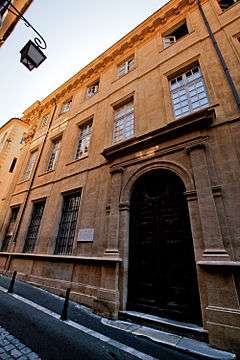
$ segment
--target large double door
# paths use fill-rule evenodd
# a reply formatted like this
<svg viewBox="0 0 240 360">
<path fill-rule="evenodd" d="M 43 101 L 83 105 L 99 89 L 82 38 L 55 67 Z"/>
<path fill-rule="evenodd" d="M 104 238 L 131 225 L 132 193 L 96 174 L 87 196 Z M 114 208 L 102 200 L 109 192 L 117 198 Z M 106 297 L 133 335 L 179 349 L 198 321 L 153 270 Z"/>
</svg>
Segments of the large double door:
<svg viewBox="0 0 240 360">
<path fill-rule="evenodd" d="M 135 185 L 131 199 L 129 262 L 128 295 L 128 309 L 131 309 L 188 322 L 201 323 L 200 306 L 195 263 L 190 225 L 187 205 L 184 194 L 185 189 L 181 179 L 171 172 L 154 170 L 139 178 Z"/>
</svg>

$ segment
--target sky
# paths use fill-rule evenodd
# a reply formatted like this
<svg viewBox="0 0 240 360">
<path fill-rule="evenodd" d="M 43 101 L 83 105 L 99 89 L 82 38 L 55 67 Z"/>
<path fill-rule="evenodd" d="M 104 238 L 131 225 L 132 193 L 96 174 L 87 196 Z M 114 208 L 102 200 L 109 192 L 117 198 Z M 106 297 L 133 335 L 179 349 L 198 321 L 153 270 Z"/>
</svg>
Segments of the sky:
<svg viewBox="0 0 240 360">
<path fill-rule="evenodd" d="M 120 2 L 112 0 L 93 0 L 89 1 L 77 0 L 35 0 L 24 15 L 27 19 L 47 41 L 47 49 L 44 51 L 48 58 L 36 69 L 30 71 L 20 63 L 20 51 L 29 39 L 33 40 L 35 33 L 29 28 L 25 26 L 23 21 L 19 21 L 13 32 L 0 49 L 0 127 L 12 117 L 21 117 L 24 110 L 30 106 L 37 100 L 41 100 L 117 41 L 167 2 L 166 0 L 121 0 Z"/>
</svg>

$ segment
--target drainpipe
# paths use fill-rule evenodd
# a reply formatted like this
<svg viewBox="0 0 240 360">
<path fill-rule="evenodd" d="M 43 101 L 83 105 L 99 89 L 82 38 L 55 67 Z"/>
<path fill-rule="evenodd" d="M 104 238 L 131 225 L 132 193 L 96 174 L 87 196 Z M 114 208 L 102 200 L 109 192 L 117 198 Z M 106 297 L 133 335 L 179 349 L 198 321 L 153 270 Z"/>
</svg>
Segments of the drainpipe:
<svg viewBox="0 0 240 360">
<path fill-rule="evenodd" d="M 34 169 L 33 173 L 27 193 L 24 201 L 23 206 L 17 226 L 13 237 L 12 242 L 14 245 L 12 252 L 14 252 L 16 241 L 15 241 L 18 235 L 19 231 L 22 221 L 23 217 L 27 204 L 30 194 L 31 190 L 38 168 L 46 141 L 52 124 L 53 119 L 55 115 L 57 104 L 56 106 L 56 101 L 57 100 L 53 99 L 54 103 L 54 109 L 51 118 L 49 122 L 48 128 L 41 146 L 39 155 L 36 163 Z M 6 267 L 8 268 L 6 270 L 7 272 L 10 266 L 10 261 L 9 261 Z"/>
<path fill-rule="evenodd" d="M 240 96 L 239 96 L 230 73 L 223 56 L 216 40 L 206 16 L 200 3 L 200 0 L 197 0 L 197 4 L 201 15 L 208 32 L 209 35 L 219 60 L 222 66 L 225 75 L 229 86 L 238 108 L 240 111 Z"/>
</svg>

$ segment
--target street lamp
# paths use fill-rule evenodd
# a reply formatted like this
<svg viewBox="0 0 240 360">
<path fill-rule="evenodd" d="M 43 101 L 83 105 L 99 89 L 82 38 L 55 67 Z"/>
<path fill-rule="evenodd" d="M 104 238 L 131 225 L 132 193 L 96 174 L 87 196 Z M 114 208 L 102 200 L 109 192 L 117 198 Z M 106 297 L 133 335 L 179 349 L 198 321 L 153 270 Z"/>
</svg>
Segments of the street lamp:
<svg viewBox="0 0 240 360">
<path fill-rule="evenodd" d="M 46 49 L 47 45 L 44 39 L 40 34 L 27 20 L 18 10 L 11 2 L 11 0 L 0 0 L 0 6 L 1 5 L 4 6 L 4 9 L 7 10 L 12 13 L 20 19 L 24 21 L 24 24 L 28 27 L 29 27 L 36 33 L 38 37 L 34 37 L 34 41 L 29 40 L 25 46 L 20 50 L 21 56 L 20 62 L 27 67 L 30 71 L 37 67 L 47 58 L 45 54 L 43 53 L 41 49 Z M 4 5 L 1 4 L 2 3 L 4 3 Z"/>
<path fill-rule="evenodd" d="M 46 56 L 45 55 L 35 43 L 30 40 L 29 40 L 27 44 L 20 50 L 21 55 L 21 59 L 20 62 L 27 67 L 30 71 L 33 69 L 38 67 L 46 58 Z"/>
</svg>

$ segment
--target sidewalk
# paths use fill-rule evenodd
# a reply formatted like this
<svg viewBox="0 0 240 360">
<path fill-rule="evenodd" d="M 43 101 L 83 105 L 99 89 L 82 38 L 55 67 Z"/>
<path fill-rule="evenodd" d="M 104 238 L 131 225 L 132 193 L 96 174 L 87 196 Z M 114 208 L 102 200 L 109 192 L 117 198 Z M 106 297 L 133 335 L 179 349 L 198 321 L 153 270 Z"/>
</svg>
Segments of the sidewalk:
<svg viewBox="0 0 240 360">
<path fill-rule="evenodd" d="M 83 333 L 90 335 L 97 340 L 102 341 L 118 350 L 122 350 L 131 358 L 130 354 L 138 358 L 142 358 L 146 359 L 151 357 L 156 359 L 169 360 L 181 359 L 188 360 L 201 359 L 232 360 L 237 358 L 233 354 L 217 350 L 211 348 L 205 343 L 187 338 L 183 338 L 176 335 L 128 322 L 108 320 L 96 315 L 89 309 L 71 301 L 69 302 L 68 317 L 68 322 L 58 321 L 62 310 L 64 299 L 24 282 L 16 281 L 14 288 L 14 293 L 7 303 L 10 306 L 9 302 L 19 300 L 22 306 L 30 306 L 29 311 L 33 313 L 37 311 L 51 316 L 58 320 L 52 331 L 58 331 L 64 326 L 63 334 L 67 331 L 66 326 L 70 325 Z M 10 283 L 10 279 L 4 276 L 0 276 L 0 290 L 5 292 Z M 10 318 L 6 324 L 0 323 L 6 327 L 23 341 L 28 341 L 18 333 L 14 333 L 15 329 L 15 323 L 9 328 L 11 320 Z M 39 341 L 36 347 L 30 344 L 27 345 L 32 348 L 40 355 Z M 19 316 L 24 317 L 27 312 L 22 312 Z M 40 331 L 37 336 L 42 336 L 44 332 Z M 47 319 L 48 327 L 51 323 Z M 126 357 L 121 354 L 121 358 Z M 43 319 L 39 319 L 40 323 Z M 75 341 L 78 341 L 78 336 Z"/>
<path fill-rule="evenodd" d="M 29 348 L 22 343 L 15 337 L 12 335 L 2 327 L 0 325 L 0 359 L 3 360 L 35 360 L 41 360 L 40 357 Z"/>
</svg>

